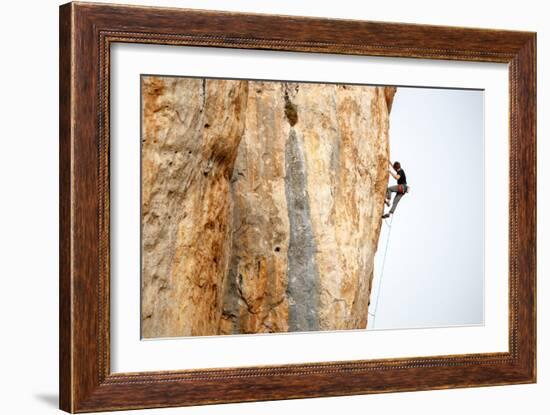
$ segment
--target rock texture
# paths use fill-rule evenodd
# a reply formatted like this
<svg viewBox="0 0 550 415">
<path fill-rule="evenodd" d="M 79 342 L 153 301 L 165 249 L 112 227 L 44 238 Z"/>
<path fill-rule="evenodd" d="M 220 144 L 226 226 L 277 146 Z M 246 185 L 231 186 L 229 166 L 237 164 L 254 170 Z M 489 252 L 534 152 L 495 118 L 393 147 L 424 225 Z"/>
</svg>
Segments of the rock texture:
<svg viewBox="0 0 550 415">
<path fill-rule="evenodd" d="M 341 85 L 145 77 L 143 81 L 143 217 L 142 336 L 147 337 L 242 333 L 352 329 L 366 327 L 374 260 L 379 235 L 387 175 L 389 113 L 396 88 Z"/>
<path fill-rule="evenodd" d="M 230 256 L 232 204 L 230 194 L 230 179 L 245 123 L 248 83 L 244 81 L 223 81 L 177 78 L 144 77 L 142 81 L 143 115 L 142 162 L 142 336 L 147 337 L 176 336 L 213 334 L 217 332 L 221 314 L 224 282 Z"/>
</svg>

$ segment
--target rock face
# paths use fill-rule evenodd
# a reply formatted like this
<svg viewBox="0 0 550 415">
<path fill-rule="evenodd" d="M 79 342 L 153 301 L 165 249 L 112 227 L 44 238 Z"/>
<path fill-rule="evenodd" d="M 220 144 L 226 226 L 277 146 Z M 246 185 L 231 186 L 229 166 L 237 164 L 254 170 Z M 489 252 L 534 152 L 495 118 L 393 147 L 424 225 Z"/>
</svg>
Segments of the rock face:
<svg viewBox="0 0 550 415">
<path fill-rule="evenodd" d="M 143 82 L 142 207 L 142 333 L 144 337 L 348 329 L 366 328 L 371 284 L 387 179 L 389 112 L 396 88 L 341 85 L 146 77 Z"/>
<path fill-rule="evenodd" d="M 244 131 L 248 86 L 246 81 L 206 81 L 198 79 L 145 77 L 142 81 L 143 115 L 142 160 L 142 336 L 149 337 L 213 334 L 217 332 L 221 314 L 224 282 L 230 256 L 232 204 L 230 196 L 230 180 L 239 144 Z"/>
</svg>

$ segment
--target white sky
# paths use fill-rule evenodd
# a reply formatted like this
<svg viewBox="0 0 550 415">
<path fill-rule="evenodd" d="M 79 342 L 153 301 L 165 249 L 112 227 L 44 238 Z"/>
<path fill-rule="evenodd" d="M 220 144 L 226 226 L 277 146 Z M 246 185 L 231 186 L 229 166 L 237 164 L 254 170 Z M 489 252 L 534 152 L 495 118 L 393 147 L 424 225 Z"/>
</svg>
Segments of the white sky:
<svg viewBox="0 0 550 415">
<path fill-rule="evenodd" d="M 369 312 L 376 314 L 373 327 L 373 315 L 369 319 L 369 329 L 411 328 L 483 324 L 484 170 L 484 116 L 483 91 L 416 88 L 399 87 L 393 105 L 390 120 L 391 159 L 400 161 L 413 191 L 401 200 L 394 216 L 382 279 L 380 279 L 389 227 L 383 226 L 376 258 L 375 280 Z M 382 281 L 377 310 L 375 308 L 380 280 Z M 396 184 L 391 177 L 390 184 Z"/>
</svg>

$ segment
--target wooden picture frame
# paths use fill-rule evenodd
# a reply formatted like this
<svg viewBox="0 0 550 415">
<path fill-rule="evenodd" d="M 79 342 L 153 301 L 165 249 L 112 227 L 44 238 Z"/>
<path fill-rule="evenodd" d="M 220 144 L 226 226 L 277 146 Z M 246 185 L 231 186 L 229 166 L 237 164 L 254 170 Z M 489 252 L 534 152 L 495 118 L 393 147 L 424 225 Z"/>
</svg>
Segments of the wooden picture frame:
<svg viewBox="0 0 550 415">
<path fill-rule="evenodd" d="M 60 408 L 69 412 L 82 412 L 328 396 L 526 383 L 536 381 L 536 33 L 373 22 L 97 4 L 70 3 L 60 7 Z M 509 352 L 376 360 L 294 364 L 278 366 L 135 373 L 110 373 L 109 274 L 109 78 L 110 46 L 117 42 L 270 50 L 505 63 L 509 65 L 510 144 L 509 235 Z"/>
</svg>

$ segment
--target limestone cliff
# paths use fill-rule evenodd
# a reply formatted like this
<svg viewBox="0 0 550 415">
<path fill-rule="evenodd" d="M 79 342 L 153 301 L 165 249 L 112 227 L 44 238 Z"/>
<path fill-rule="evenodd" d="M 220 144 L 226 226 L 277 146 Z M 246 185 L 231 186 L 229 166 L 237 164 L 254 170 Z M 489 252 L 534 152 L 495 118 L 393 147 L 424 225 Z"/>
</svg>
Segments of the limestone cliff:
<svg viewBox="0 0 550 415">
<path fill-rule="evenodd" d="M 378 241 L 387 175 L 389 112 L 396 88 L 341 85 L 146 77 L 143 81 L 142 209 L 143 254 L 142 274 L 142 335 L 146 337 L 365 328 L 375 254 Z"/>
<path fill-rule="evenodd" d="M 222 310 L 222 291 L 230 257 L 232 204 L 230 196 L 230 179 L 245 123 L 248 83 L 244 81 L 223 81 L 177 78 L 144 77 L 142 81 L 143 115 L 142 160 L 142 336 L 150 337 L 216 334 Z"/>
</svg>

